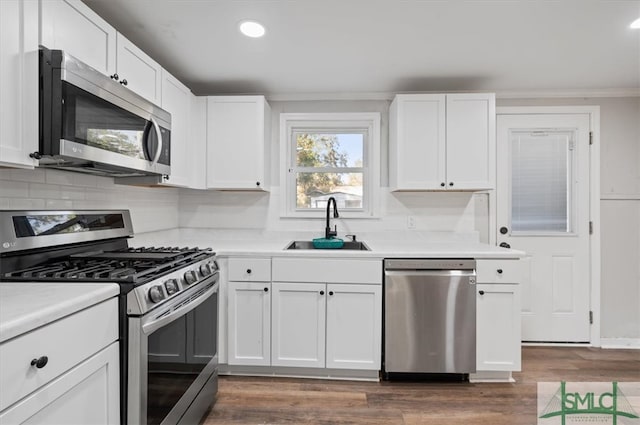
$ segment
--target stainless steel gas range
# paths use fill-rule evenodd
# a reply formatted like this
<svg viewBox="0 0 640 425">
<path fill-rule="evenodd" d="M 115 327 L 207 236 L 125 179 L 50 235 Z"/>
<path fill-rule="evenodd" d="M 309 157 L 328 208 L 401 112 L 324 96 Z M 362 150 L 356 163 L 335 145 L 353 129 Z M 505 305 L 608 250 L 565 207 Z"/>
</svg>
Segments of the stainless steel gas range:
<svg viewBox="0 0 640 425">
<path fill-rule="evenodd" d="M 127 210 L 37 211 L 0 211 L 0 280 L 11 281 L 78 282 L 114 282 L 120 285 L 119 307 L 120 311 L 121 422 L 132 424 L 196 424 L 215 400 L 217 389 L 217 338 L 219 273 L 214 253 L 209 249 L 166 247 L 130 248 L 127 240 L 134 235 L 130 216 Z"/>
</svg>

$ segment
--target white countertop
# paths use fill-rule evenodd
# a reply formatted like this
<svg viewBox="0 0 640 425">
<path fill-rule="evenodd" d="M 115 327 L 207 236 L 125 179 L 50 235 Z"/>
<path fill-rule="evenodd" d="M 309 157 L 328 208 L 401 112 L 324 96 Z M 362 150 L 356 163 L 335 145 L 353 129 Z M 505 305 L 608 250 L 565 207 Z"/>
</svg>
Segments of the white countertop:
<svg viewBox="0 0 640 425">
<path fill-rule="evenodd" d="M 119 286 L 114 283 L 63 283 L 41 282 L 36 283 L 28 282 L 0 282 L 0 343 L 10 339 L 110 298 L 119 295 Z"/>
<path fill-rule="evenodd" d="M 323 249 L 307 250 L 283 250 L 292 240 L 310 240 L 321 235 L 307 232 L 264 232 L 256 230 L 238 229 L 207 229 L 181 228 L 138 234 L 128 242 L 132 247 L 149 246 L 170 246 L 211 248 L 220 256 L 271 256 L 377 258 L 489 258 L 517 259 L 524 256 L 525 252 L 480 243 L 467 235 L 445 234 L 432 234 L 420 237 L 406 237 L 406 235 L 370 234 L 358 235 L 358 240 L 362 240 L 372 250 L 360 251 Z"/>
</svg>

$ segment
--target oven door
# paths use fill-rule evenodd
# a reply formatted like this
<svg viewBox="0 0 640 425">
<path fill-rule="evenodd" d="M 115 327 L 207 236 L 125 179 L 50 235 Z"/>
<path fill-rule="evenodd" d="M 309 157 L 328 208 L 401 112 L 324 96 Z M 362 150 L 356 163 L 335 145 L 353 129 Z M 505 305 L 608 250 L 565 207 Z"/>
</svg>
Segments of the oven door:
<svg viewBox="0 0 640 425">
<path fill-rule="evenodd" d="M 218 300 L 218 272 L 174 299 L 169 305 L 152 311 L 141 317 L 129 317 L 128 376 L 128 408 L 127 416 L 129 424 L 172 424 L 197 422 L 213 401 L 217 390 L 217 367 L 218 363 L 217 342 Z"/>
</svg>

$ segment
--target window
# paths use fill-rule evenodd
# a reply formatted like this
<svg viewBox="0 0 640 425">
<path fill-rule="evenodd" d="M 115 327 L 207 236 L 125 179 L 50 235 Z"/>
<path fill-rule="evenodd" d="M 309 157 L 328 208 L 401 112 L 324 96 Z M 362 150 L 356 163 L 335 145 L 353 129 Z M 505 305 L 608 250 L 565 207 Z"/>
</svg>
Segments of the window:
<svg viewBox="0 0 640 425">
<path fill-rule="evenodd" d="M 538 234 L 564 233 L 568 234 L 573 232 L 574 172 L 574 145 L 575 135 L 573 130 L 551 129 L 547 131 L 510 131 L 511 151 L 511 224 L 513 233 Z"/>
<path fill-rule="evenodd" d="M 335 197 L 341 217 L 371 217 L 376 215 L 377 193 L 380 184 L 379 177 L 379 142 L 380 116 L 376 113 L 364 113 L 298 114 L 284 113 L 280 118 L 282 172 L 281 176 L 282 200 L 282 215 L 286 217 L 318 217 L 324 215 L 329 197 Z"/>
</svg>

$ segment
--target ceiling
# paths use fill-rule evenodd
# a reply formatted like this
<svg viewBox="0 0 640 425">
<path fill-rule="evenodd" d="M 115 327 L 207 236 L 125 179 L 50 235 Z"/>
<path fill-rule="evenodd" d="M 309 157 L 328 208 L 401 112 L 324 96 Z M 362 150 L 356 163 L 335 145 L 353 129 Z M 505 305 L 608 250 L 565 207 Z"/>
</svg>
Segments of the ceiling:
<svg viewBox="0 0 640 425">
<path fill-rule="evenodd" d="M 571 92 L 575 93 L 614 92 L 640 94 L 640 30 L 629 29 L 630 23 L 640 17 L 640 0 L 258 0 L 82 0 L 89 6 L 199 95 L 213 94 L 328 95 L 406 92 L 489 91 L 504 93 Z M 239 34 L 238 23 L 247 19 L 257 20 L 267 27 L 267 35 L 260 39 L 251 39 Z"/>
</svg>

